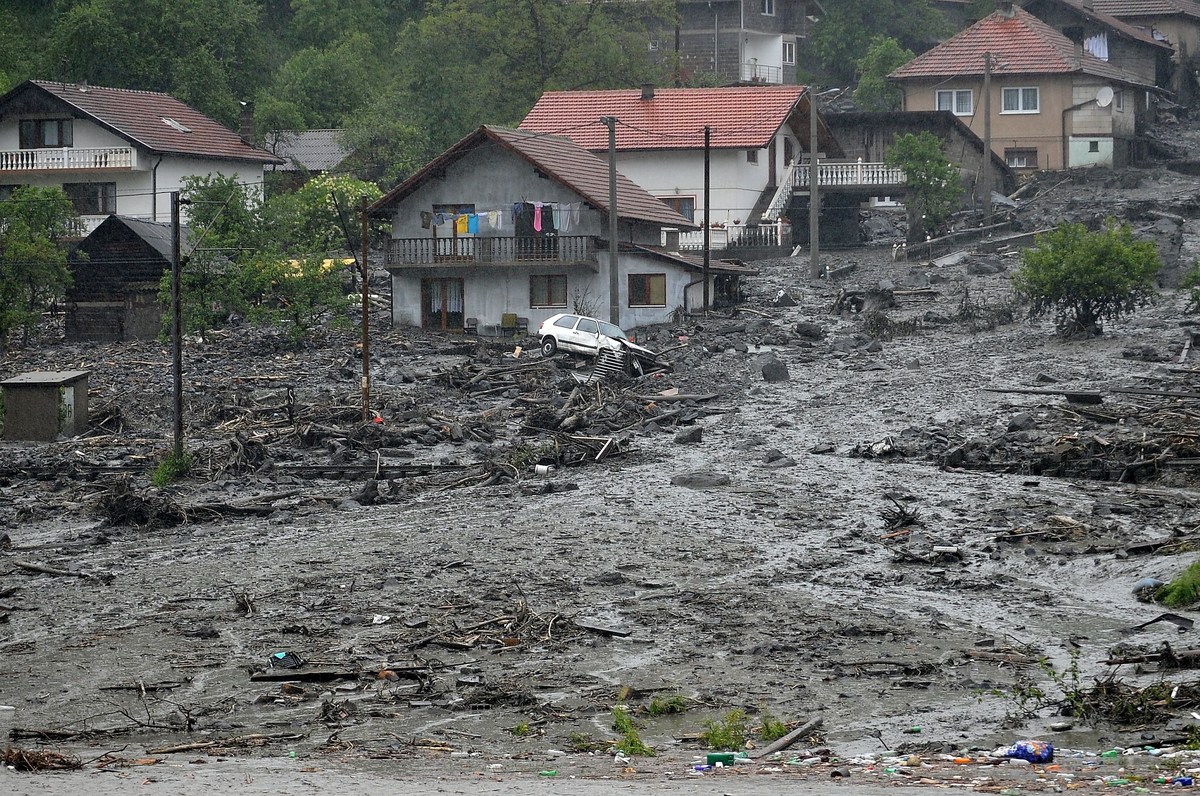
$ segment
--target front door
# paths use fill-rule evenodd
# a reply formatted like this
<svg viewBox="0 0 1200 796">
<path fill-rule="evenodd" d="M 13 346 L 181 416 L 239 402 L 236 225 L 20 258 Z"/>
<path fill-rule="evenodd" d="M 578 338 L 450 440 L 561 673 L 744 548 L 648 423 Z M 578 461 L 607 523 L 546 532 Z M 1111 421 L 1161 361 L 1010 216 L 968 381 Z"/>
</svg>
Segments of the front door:
<svg viewBox="0 0 1200 796">
<path fill-rule="evenodd" d="M 464 326 L 464 280 L 460 278 L 424 278 L 421 283 L 422 293 L 422 327 L 446 330 L 461 330 Z"/>
</svg>

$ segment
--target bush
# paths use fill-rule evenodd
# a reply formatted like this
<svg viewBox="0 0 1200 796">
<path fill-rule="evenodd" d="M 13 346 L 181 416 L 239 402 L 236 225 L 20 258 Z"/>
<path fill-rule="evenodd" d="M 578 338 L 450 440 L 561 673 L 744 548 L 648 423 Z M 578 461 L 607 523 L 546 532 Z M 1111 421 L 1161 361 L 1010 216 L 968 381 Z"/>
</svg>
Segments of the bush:
<svg viewBox="0 0 1200 796">
<path fill-rule="evenodd" d="M 1018 293 L 1031 303 L 1030 316 L 1037 317 L 1053 313 L 1059 333 L 1067 337 L 1079 332 L 1101 334 L 1100 321 L 1120 318 L 1151 302 L 1155 294 L 1155 277 L 1162 265 L 1154 243 L 1134 240 L 1131 227 L 1110 220 L 1100 232 L 1090 232 L 1081 224 L 1064 224 L 1039 238 L 1035 247 L 1023 253 L 1023 264 L 1013 277 L 1013 285 Z"/>
<path fill-rule="evenodd" d="M 926 236 L 937 236 L 942 232 L 948 220 L 960 204 L 963 188 L 959 169 L 944 155 L 942 139 L 927 130 L 918 135 L 908 134 L 896 137 L 895 142 L 885 153 L 885 160 L 889 165 L 902 168 L 905 173 L 909 196 L 910 220 L 915 216 L 919 221 L 919 229 L 910 229 L 909 240 L 914 241 Z"/>
<path fill-rule="evenodd" d="M 1183 289 L 1189 291 L 1189 302 L 1184 312 L 1200 313 L 1200 260 L 1197 260 L 1184 276 L 1181 286 Z"/>
</svg>

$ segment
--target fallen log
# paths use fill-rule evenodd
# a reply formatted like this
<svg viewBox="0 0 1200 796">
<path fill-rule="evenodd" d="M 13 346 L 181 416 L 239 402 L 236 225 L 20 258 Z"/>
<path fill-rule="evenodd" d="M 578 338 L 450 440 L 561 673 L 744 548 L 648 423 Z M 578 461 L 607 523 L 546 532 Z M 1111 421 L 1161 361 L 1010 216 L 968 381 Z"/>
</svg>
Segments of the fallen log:
<svg viewBox="0 0 1200 796">
<path fill-rule="evenodd" d="M 806 736 L 821 726 L 824 721 L 821 717 L 812 719 L 786 735 L 774 741 L 752 755 L 752 757 L 759 758 L 766 757 L 778 751 L 788 748 L 798 740 Z"/>
<path fill-rule="evenodd" d="M 1103 397 L 1101 393 L 1093 391 L 1060 390 L 1024 388 L 982 388 L 985 392 L 1039 395 L 1060 395 L 1066 398 L 1069 402 L 1087 404 L 1101 404 Z"/>
</svg>

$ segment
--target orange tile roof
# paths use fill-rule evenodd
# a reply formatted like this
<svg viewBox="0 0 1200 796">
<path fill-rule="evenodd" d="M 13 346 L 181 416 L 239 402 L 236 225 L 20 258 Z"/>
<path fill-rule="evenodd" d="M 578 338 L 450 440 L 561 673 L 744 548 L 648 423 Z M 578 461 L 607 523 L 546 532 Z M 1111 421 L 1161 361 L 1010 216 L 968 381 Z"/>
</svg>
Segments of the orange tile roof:
<svg viewBox="0 0 1200 796">
<path fill-rule="evenodd" d="M 640 89 L 588 91 L 554 91 L 544 93 L 520 124 L 520 129 L 554 133 L 568 137 L 584 149 L 599 151 L 608 148 L 608 130 L 599 120 L 606 115 L 618 118 L 617 150 L 695 149 L 703 147 L 705 125 L 712 127 L 710 146 L 716 149 L 755 149 L 767 147 L 774 136 L 798 108 L 806 90 L 804 86 L 769 85 L 713 88 L 678 88 L 654 89 L 653 99 L 643 99 Z"/>
<path fill-rule="evenodd" d="M 1132 85 L 1141 85 L 1141 80 L 1118 67 L 1084 52 L 1078 59 L 1075 53 L 1075 44 L 1065 36 L 1021 8 L 1014 6 L 1011 17 L 997 11 L 897 69 L 888 76 L 894 79 L 949 78 L 965 76 L 983 76 L 983 54 L 989 52 L 993 55 L 993 76 L 1085 73 Z"/>
<path fill-rule="evenodd" d="M 374 203 L 368 210 L 374 212 L 392 207 L 450 164 L 462 158 L 482 144 L 491 141 L 521 157 L 543 173 L 576 193 L 590 205 L 602 211 L 609 209 L 609 168 L 607 162 L 564 137 L 485 125 L 465 137 Z M 693 229 L 697 226 L 621 174 L 616 173 L 618 217 L 661 224 L 665 226 Z"/>
<path fill-rule="evenodd" d="M 1200 4 L 1191 0 L 1094 0 L 1094 6 L 1096 11 L 1119 17 L 1152 16 L 1165 16 L 1182 15 L 1200 19 Z"/>
<path fill-rule="evenodd" d="M 114 133 L 153 152 L 267 163 L 283 163 L 281 159 L 264 150 L 248 145 L 234 132 L 177 99 L 165 93 L 131 90 L 31 80 L 18 86 L 0 98 L 0 106 L 25 91 L 39 91 L 60 101 Z M 171 125 L 163 119 L 172 119 L 185 130 Z"/>
</svg>

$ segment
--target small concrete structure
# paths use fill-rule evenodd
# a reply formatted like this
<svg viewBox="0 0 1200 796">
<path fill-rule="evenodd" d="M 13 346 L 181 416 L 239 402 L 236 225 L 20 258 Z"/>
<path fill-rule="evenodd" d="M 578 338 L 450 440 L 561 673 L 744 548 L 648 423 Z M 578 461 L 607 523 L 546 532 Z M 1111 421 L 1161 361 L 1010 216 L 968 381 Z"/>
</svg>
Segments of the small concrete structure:
<svg viewBox="0 0 1200 796">
<path fill-rule="evenodd" d="M 50 441 L 57 439 L 60 433 L 68 437 L 76 436 L 88 428 L 88 378 L 90 371 L 35 371 L 17 376 L 0 382 L 4 401 L 4 439 Z"/>
</svg>

